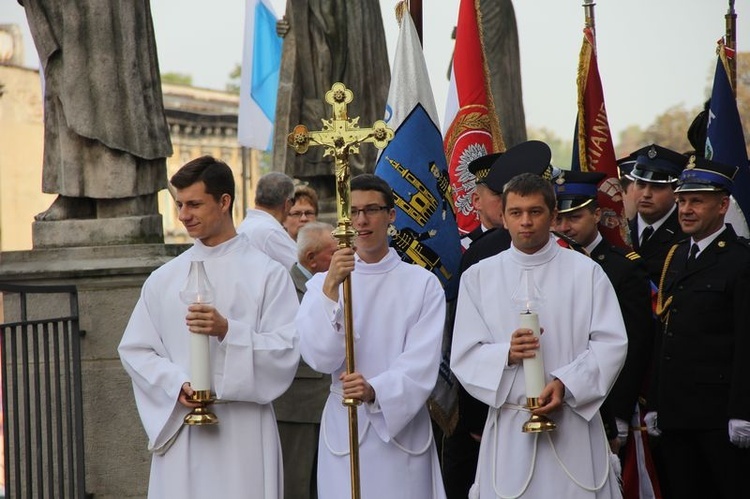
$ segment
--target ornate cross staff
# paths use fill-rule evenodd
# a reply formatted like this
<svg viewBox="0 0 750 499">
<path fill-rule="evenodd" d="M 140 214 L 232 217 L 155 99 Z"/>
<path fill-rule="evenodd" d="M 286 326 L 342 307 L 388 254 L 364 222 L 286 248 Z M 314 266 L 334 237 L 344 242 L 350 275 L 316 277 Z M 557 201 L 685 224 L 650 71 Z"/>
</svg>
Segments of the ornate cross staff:
<svg viewBox="0 0 750 499">
<path fill-rule="evenodd" d="M 359 144 L 370 142 L 380 149 L 384 148 L 393 137 L 395 133 L 381 120 L 376 121 L 371 128 L 358 128 L 359 117 L 347 118 L 347 105 L 352 102 L 354 95 L 343 83 L 337 81 L 325 95 L 325 101 L 332 106 L 332 116 L 330 120 L 322 119 L 323 130 L 310 132 L 305 125 L 297 125 L 289 135 L 287 142 L 299 154 L 304 154 L 310 146 L 325 146 L 324 156 L 333 156 L 335 160 L 335 172 L 338 224 L 332 235 L 338 240 L 339 248 L 351 247 L 356 233 L 351 224 L 351 204 L 349 155 L 359 153 Z M 361 401 L 345 397 L 343 404 L 348 407 L 351 487 L 353 499 L 360 499 L 359 454 L 357 408 Z M 343 283 L 343 295 L 345 335 L 346 369 L 348 374 L 354 373 L 355 367 L 351 289 L 351 280 L 348 276 Z"/>
</svg>

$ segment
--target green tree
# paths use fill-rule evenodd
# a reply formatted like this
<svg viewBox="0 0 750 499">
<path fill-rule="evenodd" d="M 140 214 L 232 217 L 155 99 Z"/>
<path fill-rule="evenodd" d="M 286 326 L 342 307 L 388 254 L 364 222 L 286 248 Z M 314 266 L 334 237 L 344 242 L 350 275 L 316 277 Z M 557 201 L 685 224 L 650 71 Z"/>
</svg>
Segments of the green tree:
<svg viewBox="0 0 750 499">
<path fill-rule="evenodd" d="M 631 125 L 619 133 L 619 142 L 615 147 L 615 152 L 618 159 L 628 156 L 632 152 L 646 144 L 645 132 L 639 125 Z"/>
<path fill-rule="evenodd" d="M 240 93 L 240 86 L 241 68 L 241 64 L 236 64 L 233 69 L 229 74 L 230 81 L 225 86 L 226 91 L 231 93 L 238 94 Z"/>
<path fill-rule="evenodd" d="M 644 136 L 645 144 L 655 143 L 673 150 L 680 152 L 685 152 L 693 149 L 687 138 L 687 131 L 696 115 L 702 110 L 702 105 L 691 109 L 686 109 L 684 105 L 678 105 L 670 108 L 656 118 L 656 119 L 646 130 Z"/>
<path fill-rule="evenodd" d="M 570 169 L 570 165 L 571 161 L 573 144 L 572 139 L 568 140 L 561 139 L 552 131 L 543 127 L 541 128 L 531 128 L 527 129 L 527 135 L 529 140 L 539 140 L 548 144 L 552 152 L 552 164 L 557 167 L 565 169 Z"/>
<path fill-rule="evenodd" d="M 192 86 L 193 82 L 193 76 L 186 73 L 172 72 L 169 72 L 161 74 L 161 79 L 162 83 L 176 84 L 181 85 Z"/>
</svg>

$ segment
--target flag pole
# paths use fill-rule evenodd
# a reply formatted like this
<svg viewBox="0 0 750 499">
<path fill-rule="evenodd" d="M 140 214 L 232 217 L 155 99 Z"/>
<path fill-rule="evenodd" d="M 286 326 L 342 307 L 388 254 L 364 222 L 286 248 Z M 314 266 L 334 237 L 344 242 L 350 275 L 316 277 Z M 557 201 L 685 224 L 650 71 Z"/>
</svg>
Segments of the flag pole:
<svg viewBox="0 0 750 499">
<path fill-rule="evenodd" d="M 423 15 L 422 0 L 410 0 L 408 1 L 410 13 L 415 26 L 420 43 L 420 45 L 424 46 L 423 37 Z"/>
<path fill-rule="evenodd" d="M 729 76 L 732 89 L 735 98 L 736 100 L 736 75 L 737 56 L 736 37 L 736 20 L 737 16 L 734 8 L 735 0 L 729 0 L 729 5 L 728 10 L 725 16 L 725 46 L 732 51 L 732 57 L 728 58 Z"/>
<path fill-rule="evenodd" d="M 593 0 L 584 0 L 583 4 L 585 15 L 585 27 L 590 28 L 593 34 L 595 34 L 595 14 L 594 10 L 595 4 Z"/>
</svg>

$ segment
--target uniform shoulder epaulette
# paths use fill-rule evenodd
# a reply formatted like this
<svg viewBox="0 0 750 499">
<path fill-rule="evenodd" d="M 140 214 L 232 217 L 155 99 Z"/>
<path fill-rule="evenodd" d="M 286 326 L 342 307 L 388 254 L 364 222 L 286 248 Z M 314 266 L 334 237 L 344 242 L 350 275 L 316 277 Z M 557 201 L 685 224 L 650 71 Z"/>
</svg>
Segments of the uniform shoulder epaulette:
<svg viewBox="0 0 750 499">
<path fill-rule="evenodd" d="M 640 259 L 641 259 L 641 257 L 637 252 L 633 251 L 629 252 L 625 255 L 629 260 L 634 261 Z"/>
<path fill-rule="evenodd" d="M 642 258 L 637 252 L 622 248 L 614 245 L 610 245 L 611 251 L 618 254 L 627 259 L 633 261 L 640 259 Z"/>
</svg>

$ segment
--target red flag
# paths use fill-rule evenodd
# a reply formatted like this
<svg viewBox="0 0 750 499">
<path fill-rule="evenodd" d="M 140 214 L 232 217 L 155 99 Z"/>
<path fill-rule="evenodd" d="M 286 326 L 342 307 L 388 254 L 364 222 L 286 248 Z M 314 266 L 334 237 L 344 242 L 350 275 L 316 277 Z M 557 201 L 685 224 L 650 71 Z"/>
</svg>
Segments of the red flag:
<svg viewBox="0 0 750 499">
<path fill-rule="evenodd" d="M 661 499 L 662 496 L 650 450 L 649 439 L 642 413 L 639 405 L 638 405 L 631 421 L 631 430 L 627 438 L 622 470 L 623 499 Z"/>
<path fill-rule="evenodd" d="M 451 79 L 445 118 L 444 148 L 447 159 L 457 222 L 461 235 L 466 234 L 478 226 L 479 220 L 471 202 L 471 196 L 475 189 L 475 176 L 468 171 L 468 164 L 476 158 L 505 149 L 498 119 L 496 115 L 488 79 L 488 74 L 479 24 L 478 0 L 461 0 L 458 18 L 454 56 L 451 71 Z"/>
<path fill-rule="evenodd" d="M 622 189 L 618 181 L 618 172 L 614 148 L 608 121 L 594 43 L 594 33 L 590 27 L 586 27 L 579 61 L 578 76 L 578 114 L 576 136 L 578 150 L 574 151 L 572 168 L 579 166 L 581 171 L 604 172 L 607 176 L 599 186 L 598 201 L 602 211 L 600 230 L 604 238 L 611 244 L 622 247 L 630 247 L 629 231 L 622 200 Z"/>
</svg>

